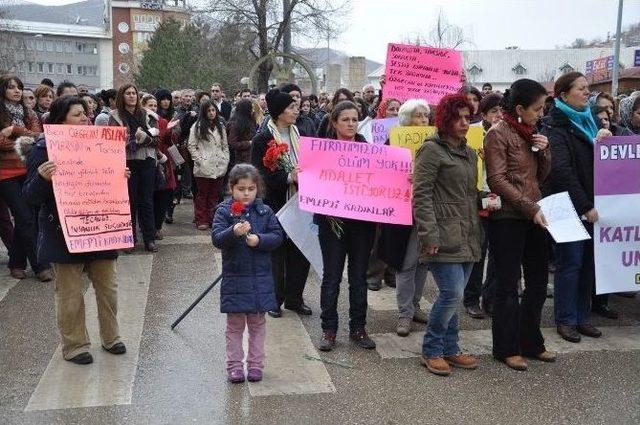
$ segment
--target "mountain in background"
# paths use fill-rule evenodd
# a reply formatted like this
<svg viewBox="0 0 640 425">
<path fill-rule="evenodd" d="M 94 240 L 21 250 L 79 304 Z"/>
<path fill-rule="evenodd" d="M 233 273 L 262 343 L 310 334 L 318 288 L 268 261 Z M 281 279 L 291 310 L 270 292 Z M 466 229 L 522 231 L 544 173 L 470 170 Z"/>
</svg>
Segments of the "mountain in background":
<svg viewBox="0 0 640 425">
<path fill-rule="evenodd" d="M 344 67 L 348 67 L 348 60 L 350 56 L 342 51 L 324 48 L 293 48 L 294 52 L 307 60 L 310 64 L 312 68 L 324 68 L 327 63 L 338 63 Z M 366 75 L 370 74 L 378 69 L 382 64 L 378 62 L 366 59 Z M 327 62 L 327 56 L 329 56 L 329 61 Z"/>
</svg>

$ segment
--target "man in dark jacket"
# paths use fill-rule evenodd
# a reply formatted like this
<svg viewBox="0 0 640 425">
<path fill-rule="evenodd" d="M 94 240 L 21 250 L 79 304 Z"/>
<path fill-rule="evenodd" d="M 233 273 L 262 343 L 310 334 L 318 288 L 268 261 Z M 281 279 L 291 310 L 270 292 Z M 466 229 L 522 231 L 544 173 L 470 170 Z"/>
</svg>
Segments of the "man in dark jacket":
<svg viewBox="0 0 640 425">
<path fill-rule="evenodd" d="M 211 99 L 214 101 L 220 112 L 220 115 L 228 122 L 231 116 L 232 107 L 231 104 L 222 98 L 223 91 L 222 87 L 220 83 L 213 83 L 211 87 Z"/>
</svg>

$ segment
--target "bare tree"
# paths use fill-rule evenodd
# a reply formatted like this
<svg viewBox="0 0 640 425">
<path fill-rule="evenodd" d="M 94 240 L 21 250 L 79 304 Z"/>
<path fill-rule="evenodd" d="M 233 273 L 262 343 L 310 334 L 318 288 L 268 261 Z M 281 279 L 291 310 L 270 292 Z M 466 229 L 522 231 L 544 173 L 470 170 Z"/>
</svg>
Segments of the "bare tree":
<svg viewBox="0 0 640 425">
<path fill-rule="evenodd" d="M 255 38 L 251 49 L 251 54 L 256 60 L 271 53 L 280 51 L 282 43 L 288 29 L 296 36 L 317 39 L 319 35 L 324 35 L 331 31 L 335 33 L 340 27 L 338 20 L 344 17 L 348 10 L 347 2 L 336 4 L 331 0 L 289 0 L 288 7 L 284 8 L 281 0 L 210 0 L 208 6 L 201 11 L 211 13 L 215 19 L 227 22 L 234 22 L 251 32 Z M 258 86 L 260 90 L 267 90 L 269 77 L 274 66 L 273 61 L 267 60 L 258 67 Z"/>
<path fill-rule="evenodd" d="M 412 44 L 420 46 L 425 46 L 450 49 L 455 49 L 465 44 L 474 44 L 465 37 L 462 28 L 454 24 L 449 23 L 444 13 L 440 9 L 437 20 L 427 36 L 419 33 L 413 33 L 404 37 L 404 42 L 408 44 Z"/>
</svg>

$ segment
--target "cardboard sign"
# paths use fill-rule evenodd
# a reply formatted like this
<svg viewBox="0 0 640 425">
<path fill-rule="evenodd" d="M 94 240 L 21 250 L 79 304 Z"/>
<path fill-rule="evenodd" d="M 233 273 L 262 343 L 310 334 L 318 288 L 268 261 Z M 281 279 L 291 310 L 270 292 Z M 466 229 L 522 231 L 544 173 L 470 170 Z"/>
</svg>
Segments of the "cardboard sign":
<svg viewBox="0 0 640 425">
<path fill-rule="evenodd" d="M 595 207 L 600 217 L 594 226 L 594 247 L 597 294 L 636 291 L 640 290 L 640 136 L 625 136 L 623 137 L 611 137 L 594 144 L 594 181 Z"/>
<path fill-rule="evenodd" d="M 121 249 L 133 247 L 133 234 L 125 169 L 126 165 L 125 145 L 127 138 L 127 129 L 123 127 L 106 127 L 55 125 L 44 125 L 44 131 L 49 160 L 56 164 L 57 170 L 52 179 L 57 208 L 64 237 L 70 253 L 77 253 Z"/>
<path fill-rule="evenodd" d="M 389 133 L 390 129 L 399 125 L 398 117 L 390 117 L 392 118 L 378 119 L 373 119 L 371 122 L 371 132 L 372 138 L 371 142 L 378 144 L 385 144 L 389 137 Z"/>
<path fill-rule="evenodd" d="M 401 101 L 413 98 L 425 99 L 429 103 L 435 105 L 447 94 L 457 92 L 462 84 L 460 80 L 462 61 L 460 52 L 454 50 L 410 45 L 389 44 L 387 54 L 385 73 L 386 77 L 383 93 L 383 98 L 395 98 Z"/>
<path fill-rule="evenodd" d="M 349 218 L 380 223 L 412 224 L 410 175 L 412 171 L 411 164 L 411 153 L 406 149 L 374 144 L 302 137 L 300 141 L 299 165 L 301 170 L 299 177 L 299 201 L 300 209 L 336 217 Z"/>
</svg>

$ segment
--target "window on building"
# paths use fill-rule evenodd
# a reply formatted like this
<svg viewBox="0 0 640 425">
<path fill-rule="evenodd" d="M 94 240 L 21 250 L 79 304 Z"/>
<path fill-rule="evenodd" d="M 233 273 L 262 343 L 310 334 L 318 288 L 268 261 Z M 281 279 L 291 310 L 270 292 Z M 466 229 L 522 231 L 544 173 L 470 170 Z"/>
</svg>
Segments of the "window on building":
<svg viewBox="0 0 640 425">
<path fill-rule="evenodd" d="M 70 42 L 65 42 L 64 44 L 66 54 L 67 53 L 73 53 L 73 44 Z"/>
<path fill-rule="evenodd" d="M 44 64 L 43 62 L 39 62 L 38 65 L 38 72 L 40 73 L 44 73 Z"/>
<path fill-rule="evenodd" d="M 54 72 L 54 64 L 52 63 L 48 63 L 47 66 L 47 71 L 49 74 L 53 74 Z"/>
<path fill-rule="evenodd" d="M 54 50 L 55 45 L 53 41 L 46 41 L 46 51 L 51 52 L 55 51 Z"/>
<path fill-rule="evenodd" d="M 73 73 L 72 66 L 71 64 L 67 64 L 66 67 L 66 73 L 70 75 Z"/>
<path fill-rule="evenodd" d="M 56 66 L 56 74 L 64 74 L 64 72 L 65 68 L 63 64 L 59 63 L 57 63 Z"/>
<path fill-rule="evenodd" d="M 513 72 L 517 75 L 522 75 L 526 74 L 526 69 L 522 64 L 518 63 L 517 65 L 512 68 Z"/>
<path fill-rule="evenodd" d="M 482 73 L 482 69 L 479 65 L 475 64 L 474 64 L 467 70 L 470 75 L 478 75 Z"/>
<path fill-rule="evenodd" d="M 56 52 L 61 53 L 62 53 L 64 49 L 63 42 L 58 41 L 58 42 L 55 43 Z"/>
<path fill-rule="evenodd" d="M 558 67 L 562 74 L 566 74 L 567 73 L 572 72 L 576 69 L 573 66 L 568 63 L 564 63 L 561 67 Z"/>
<path fill-rule="evenodd" d="M 42 40 L 37 40 L 36 43 L 36 50 L 39 51 L 44 51 L 44 41 Z"/>
<path fill-rule="evenodd" d="M 84 72 L 83 66 L 77 66 L 77 75 L 84 75 L 83 70 Z"/>
<path fill-rule="evenodd" d="M 31 39 L 28 39 L 26 42 L 26 46 L 27 50 L 35 50 L 35 41 Z"/>
<path fill-rule="evenodd" d="M 28 62 L 28 71 L 29 73 L 33 73 L 35 69 L 34 62 Z"/>
</svg>

